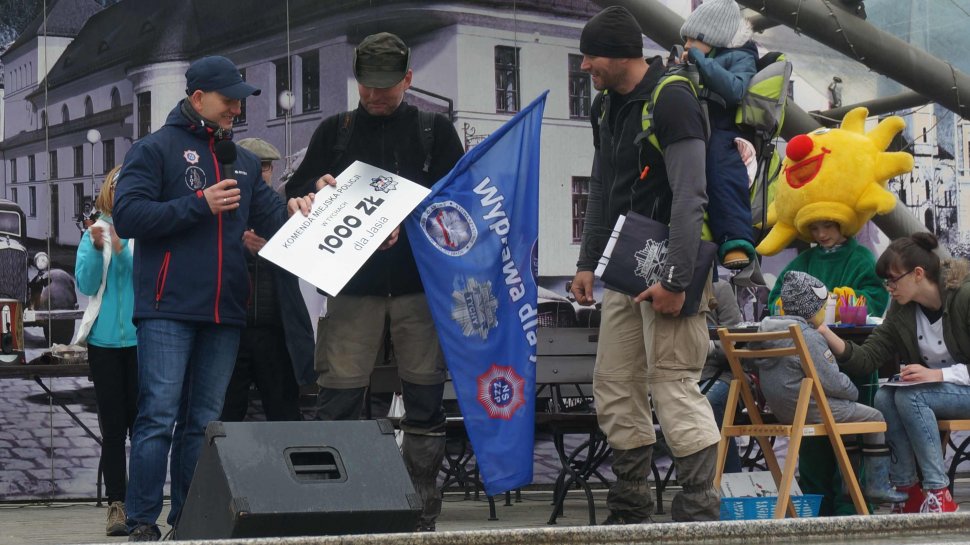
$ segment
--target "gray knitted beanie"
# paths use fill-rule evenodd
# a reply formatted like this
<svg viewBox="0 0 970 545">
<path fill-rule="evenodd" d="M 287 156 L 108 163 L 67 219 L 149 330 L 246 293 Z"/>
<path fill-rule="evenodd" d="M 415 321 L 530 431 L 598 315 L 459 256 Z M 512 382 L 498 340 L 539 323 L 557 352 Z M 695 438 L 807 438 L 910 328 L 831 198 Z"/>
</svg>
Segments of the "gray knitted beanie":
<svg viewBox="0 0 970 545">
<path fill-rule="evenodd" d="M 749 26 L 742 16 L 739 6 L 734 0 L 706 0 L 687 18 L 680 31 L 681 37 L 696 39 L 715 47 L 738 47 L 746 42 L 750 37 Z"/>
<path fill-rule="evenodd" d="M 810 321 L 826 304 L 828 293 L 826 286 L 818 279 L 807 273 L 799 271 L 788 271 L 784 277 L 781 293 L 782 307 L 786 316 L 798 316 Z"/>
</svg>

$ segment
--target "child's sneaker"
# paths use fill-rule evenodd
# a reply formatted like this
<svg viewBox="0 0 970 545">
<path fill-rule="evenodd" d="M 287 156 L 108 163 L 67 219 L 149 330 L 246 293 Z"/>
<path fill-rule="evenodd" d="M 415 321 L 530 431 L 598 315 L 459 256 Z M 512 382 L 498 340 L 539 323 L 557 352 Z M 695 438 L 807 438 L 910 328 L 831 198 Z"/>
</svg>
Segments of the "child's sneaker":
<svg viewBox="0 0 970 545">
<path fill-rule="evenodd" d="M 891 513 L 896 514 L 903 514 L 920 513 L 924 498 L 924 494 L 920 483 L 918 482 L 906 487 L 897 487 L 898 491 L 908 494 L 908 499 L 904 502 L 897 503 L 893 505 Z"/>
<path fill-rule="evenodd" d="M 756 254 L 754 246 L 746 240 L 736 239 L 738 240 L 729 240 L 720 245 L 718 251 L 718 256 L 723 266 L 732 270 L 738 270 L 743 269 L 748 266 Z"/>
<path fill-rule="evenodd" d="M 954 501 L 948 488 L 933 490 L 927 490 L 925 493 L 925 498 L 920 509 L 920 513 L 940 513 L 955 512 L 959 509 L 959 505 Z"/>
<path fill-rule="evenodd" d="M 729 251 L 725 254 L 723 262 L 724 267 L 733 270 L 743 269 L 750 264 L 750 260 L 745 252 L 739 249 Z"/>
</svg>

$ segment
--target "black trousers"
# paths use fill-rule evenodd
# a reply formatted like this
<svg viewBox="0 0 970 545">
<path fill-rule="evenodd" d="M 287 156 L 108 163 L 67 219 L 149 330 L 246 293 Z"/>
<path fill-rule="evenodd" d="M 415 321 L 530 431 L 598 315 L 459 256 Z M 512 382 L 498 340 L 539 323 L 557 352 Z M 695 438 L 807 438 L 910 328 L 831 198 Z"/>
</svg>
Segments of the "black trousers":
<svg viewBox="0 0 970 545">
<path fill-rule="evenodd" d="M 249 392 L 251 385 L 255 384 L 258 389 L 267 421 L 293 421 L 302 420 L 302 414 L 299 407 L 299 389 L 285 343 L 283 330 L 278 328 L 254 327 L 247 327 L 242 334 L 235 367 L 227 391 L 221 421 L 236 422 L 245 420 L 249 404 Z"/>
<path fill-rule="evenodd" d="M 108 502 L 125 501 L 127 479 L 125 438 L 130 436 L 137 413 L 137 395 L 138 391 L 137 368 L 137 347 L 119 348 L 100 347 L 88 344 L 88 356 L 95 392 L 102 438 L 101 463 Z"/>
</svg>

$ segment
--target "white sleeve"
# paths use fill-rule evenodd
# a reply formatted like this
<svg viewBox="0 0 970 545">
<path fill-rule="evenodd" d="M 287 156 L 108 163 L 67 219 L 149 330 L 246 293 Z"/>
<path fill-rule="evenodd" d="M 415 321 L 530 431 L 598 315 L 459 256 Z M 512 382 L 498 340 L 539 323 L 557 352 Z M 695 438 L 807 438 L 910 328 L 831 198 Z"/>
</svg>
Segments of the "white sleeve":
<svg viewBox="0 0 970 545">
<path fill-rule="evenodd" d="M 970 375 L 966 364 L 955 364 L 942 369 L 943 377 L 943 382 L 952 383 L 960 385 L 970 385 Z"/>
</svg>

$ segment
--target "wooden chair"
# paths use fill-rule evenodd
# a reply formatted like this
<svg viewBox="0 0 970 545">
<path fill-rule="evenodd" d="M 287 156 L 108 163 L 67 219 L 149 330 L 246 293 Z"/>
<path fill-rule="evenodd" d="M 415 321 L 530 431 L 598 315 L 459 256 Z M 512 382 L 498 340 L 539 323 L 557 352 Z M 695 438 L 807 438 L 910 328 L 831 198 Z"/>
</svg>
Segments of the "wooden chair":
<svg viewBox="0 0 970 545">
<path fill-rule="evenodd" d="M 803 436 L 828 436 L 857 513 L 868 514 L 867 506 L 843 443 L 842 435 L 886 432 L 885 422 L 836 423 L 826 396 L 820 385 L 815 368 L 799 327 L 793 323 L 787 331 L 746 333 L 731 333 L 725 328 L 718 328 L 718 334 L 735 378 L 730 387 L 718 450 L 718 457 L 715 486 L 719 486 L 726 458 L 726 445 L 729 437 L 750 436 L 758 441 L 764 454 L 766 463 L 774 478 L 779 492 L 774 514 L 774 518 L 784 518 L 786 510 L 790 516 L 798 517 L 790 499 L 791 487 L 797 465 L 799 448 Z M 798 356 L 805 377 L 802 381 L 792 424 L 765 424 L 743 372 L 741 359 L 778 357 Z M 782 472 L 768 438 L 780 436 L 789 437 L 789 443 L 785 466 Z M 745 342 L 791 340 L 791 346 L 762 349 L 738 348 Z M 821 415 L 822 424 L 805 424 L 811 399 L 815 401 Z M 751 422 L 746 425 L 735 424 L 739 396 Z"/>
</svg>

